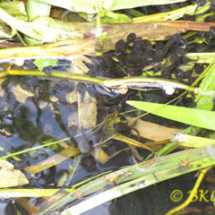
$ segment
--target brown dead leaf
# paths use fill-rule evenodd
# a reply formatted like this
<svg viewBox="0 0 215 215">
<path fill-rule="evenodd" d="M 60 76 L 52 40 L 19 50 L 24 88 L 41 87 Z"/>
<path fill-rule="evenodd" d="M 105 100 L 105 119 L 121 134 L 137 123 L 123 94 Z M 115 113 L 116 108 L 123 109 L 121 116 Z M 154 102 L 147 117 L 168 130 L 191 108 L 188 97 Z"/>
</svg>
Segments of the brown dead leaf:
<svg viewBox="0 0 215 215">
<path fill-rule="evenodd" d="M 170 139 L 174 133 L 180 131 L 180 129 L 176 129 L 162 126 L 154 123 L 148 122 L 138 119 L 134 127 L 134 128 L 138 130 L 140 136 L 147 139 L 155 141 L 164 141 L 162 140 Z M 133 126 L 134 122 L 134 118 L 130 117 L 127 116 L 126 119 L 128 123 L 128 126 Z M 131 132 L 133 135 L 137 135 L 137 134 L 132 128 Z"/>
<path fill-rule="evenodd" d="M 13 86 L 10 90 L 10 92 L 13 92 L 16 97 L 16 99 L 18 102 L 25 103 L 25 100 L 29 97 L 33 97 L 34 95 L 32 92 L 22 89 L 20 85 L 15 85 L 17 86 Z"/>
<path fill-rule="evenodd" d="M 97 102 L 96 98 L 91 97 L 89 93 L 85 91 L 84 98 L 75 88 L 71 93 L 66 95 L 66 101 L 71 104 L 77 101 L 78 105 L 77 111 L 75 111 L 68 116 L 68 127 L 77 126 L 80 128 L 87 129 L 93 128 L 96 126 L 97 116 Z"/>
<path fill-rule="evenodd" d="M 16 202 L 24 208 L 25 208 L 26 211 L 28 211 L 28 213 L 33 215 L 34 214 L 39 214 L 39 210 L 36 208 L 37 207 L 33 205 L 28 198 L 20 198 L 16 199 Z"/>
<path fill-rule="evenodd" d="M 84 73 L 88 73 L 89 69 L 86 65 L 85 63 L 92 63 L 92 61 L 88 58 L 86 56 L 79 54 L 81 55 L 76 55 L 71 57 L 71 58 L 73 65 L 74 65 L 80 68 Z"/>
<path fill-rule="evenodd" d="M 87 91 L 84 96 L 84 100 L 79 103 L 79 111 L 78 109 L 79 115 L 79 126 L 84 128 L 85 129 L 90 128 L 94 128 L 96 127 L 97 115 L 97 102 L 96 98 L 91 97 L 89 93 Z"/>
<path fill-rule="evenodd" d="M 1 60 L 5 61 L 5 60 L 21 58 L 23 59 L 28 58 L 34 59 L 35 58 L 46 58 L 57 57 L 62 59 L 68 58 L 77 54 L 81 54 L 94 55 L 95 53 L 95 39 L 93 38 L 85 38 L 87 39 L 73 40 L 69 40 L 48 44 L 42 46 L 24 47 L 5 49 L 1 49 L 0 52 L 0 62 Z"/>
</svg>

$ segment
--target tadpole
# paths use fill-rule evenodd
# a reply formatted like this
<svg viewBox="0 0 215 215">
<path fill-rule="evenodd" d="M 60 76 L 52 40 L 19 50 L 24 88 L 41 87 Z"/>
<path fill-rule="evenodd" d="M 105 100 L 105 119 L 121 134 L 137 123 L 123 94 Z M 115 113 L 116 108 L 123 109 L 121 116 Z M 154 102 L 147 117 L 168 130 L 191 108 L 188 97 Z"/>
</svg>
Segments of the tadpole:
<svg viewBox="0 0 215 215">
<path fill-rule="evenodd" d="M 127 37 L 127 42 L 129 43 L 134 42 L 136 38 L 136 34 L 134 33 L 130 33 Z"/>
<path fill-rule="evenodd" d="M 117 41 L 115 45 L 115 48 L 116 52 L 120 52 L 124 50 L 125 48 L 125 41 L 121 39 L 122 40 Z"/>
</svg>

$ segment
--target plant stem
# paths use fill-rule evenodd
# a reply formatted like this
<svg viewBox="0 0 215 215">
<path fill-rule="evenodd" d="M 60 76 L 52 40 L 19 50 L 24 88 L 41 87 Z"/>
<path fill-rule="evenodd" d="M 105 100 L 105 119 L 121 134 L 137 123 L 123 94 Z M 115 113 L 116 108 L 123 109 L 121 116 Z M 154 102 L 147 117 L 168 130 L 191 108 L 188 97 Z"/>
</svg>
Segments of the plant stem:
<svg viewBox="0 0 215 215">
<path fill-rule="evenodd" d="M 204 179 L 205 175 L 208 171 L 214 167 L 213 165 L 212 167 L 208 167 L 201 170 L 200 171 L 199 177 L 198 178 L 194 186 L 194 187 L 191 192 L 190 195 L 186 201 L 182 204 L 166 213 L 166 215 L 171 215 L 183 209 L 190 204 L 193 199 L 197 193 L 198 189 L 201 184 L 202 180 Z"/>
<path fill-rule="evenodd" d="M 113 88 L 121 86 L 134 87 L 153 87 L 164 88 L 164 90 L 169 90 L 169 87 L 175 89 L 173 88 L 177 88 L 196 93 L 197 92 L 197 88 L 192 87 L 179 82 L 167 80 L 168 79 L 163 79 L 138 76 L 140 77 L 135 77 L 116 79 L 111 79 L 105 80 L 97 78 L 87 77 L 89 76 L 83 76 L 75 74 L 67 73 L 53 72 L 49 75 L 43 72 L 37 71 L 22 70 L 18 70 L 8 69 L 0 74 L 0 78 L 8 76 L 18 75 L 23 76 L 35 76 L 52 77 L 69 79 L 75 81 L 85 82 L 97 84 L 104 86 L 104 87 Z"/>
<path fill-rule="evenodd" d="M 103 80 L 95 78 L 90 78 L 92 77 L 78 75 L 74 74 L 64 73 L 56 72 L 52 72 L 51 75 L 49 75 L 44 72 L 37 71 L 21 70 L 11 70 L 9 69 L 1 73 L 0 74 L 0 78 L 8 76 L 16 76 L 14 75 L 23 76 L 37 76 L 50 77 L 63 78 L 72 80 L 76 81 L 91 82 L 89 83 L 102 84 L 103 82 Z"/>
<path fill-rule="evenodd" d="M 129 87 L 153 87 L 164 88 L 164 90 L 167 90 L 166 86 L 167 87 L 177 88 L 196 93 L 197 91 L 197 89 L 195 88 L 182 83 L 171 80 L 157 78 L 153 78 L 138 76 L 140 77 L 133 77 L 117 79 L 104 80 L 102 84 L 106 87 L 113 87 L 126 85 L 127 87 L 131 86 Z"/>
</svg>

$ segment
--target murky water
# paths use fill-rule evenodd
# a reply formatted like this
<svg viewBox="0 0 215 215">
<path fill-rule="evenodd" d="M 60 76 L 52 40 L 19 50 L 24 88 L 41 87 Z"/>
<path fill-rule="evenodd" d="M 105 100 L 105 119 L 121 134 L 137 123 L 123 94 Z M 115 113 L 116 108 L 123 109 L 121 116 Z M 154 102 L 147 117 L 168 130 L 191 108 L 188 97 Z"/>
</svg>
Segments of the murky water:
<svg viewBox="0 0 215 215">
<path fill-rule="evenodd" d="M 0 102 L 1 106 L 1 113 L 0 117 L 1 121 L 0 128 L 2 132 L 0 138 L 2 150 L 0 155 L 4 155 L 8 152 L 18 151 L 38 146 L 49 140 L 58 140 L 70 137 L 70 141 L 65 141 L 65 144 L 74 147 L 78 145 L 83 150 L 78 157 L 68 159 L 54 166 L 36 174 L 32 175 L 27 172 L 25 168 L 38 163 L 58 153 L 64 149 L 65 145 L 56 145 L 39 149 L 32 152 L 19 155 L 19 161 L 12 157 L 7 160 L 14 164 L 16 168 L 24 172 L 28 177 L 30 184 L 23 187 L 30 188 L 54 188 L 58 186 L 60 180 L 67 175 L 63 182 L 61 182 L 61 186 L 66 188 L 87 177 L 94 175 L 99 172 L 117 168 L 123 166 L 133 164 L 131 152 L 127 151 L 121 153 L 103 164 L 90 155 L 90 151 L 93 145 L 97 144 L 101 139 L 103 135 L 101 131 L 97 133 L 89 132 L 85 132 L 89 129 L 80 129 L 77 123 L 76 119 L 78 115 L 78 101 L 68 102 L 67 95 L 74 91 L 77 84 L 59 80 L 52 81 L 48 80 L 43 81 L 34 77 L 12 77 L 3 79 L 1 85 L 2 89 L 2 93 Z M 173 179 L 120 198 L 100 206 L 84 213 L 85 215 L 96 214 L 163 214 L 170 208 L 177 205 L 170 198 L 170 194 L 174 189 L 191 190 L 194 182 L 192 173 L 183 177 Z M 96 120 L 98 124 L 104 120 L 104 117 L 116 110 L 125 111 L 131 109 L 121 101 L 125 98 L 135 98 L 137 92 L 131 91 L 126 95 L 118 95 L 112 96 L 102 95 L 100 90 L 99 93 L 94 85 L 83 85 L 76 92 L 82 97 L 87 90 L 91 90 L 91 94 L 101 103 L 97 105 L 98 113 Z M 18 209 L 22 214 L 30 214 L 18 204 L 15 199 L 1 199 L 0 206 L 0 213 L 7 215 L 15 214 Z M 153 91 L 149 92 L 141 92 L 145 100 L 165 102 L 172 98 L 160 91 Z M 104 149 L 108 154 L 112 154 L 126 147 L 126 144 L 113 140 L 108 140 Z M 167 126 L 177 126 L 169 121 L 149 115 L 144 119 L 154 122 L 160 123 Z M 28 203 L 33 207 L 37 207 L 42 204 L 40 199 L 30 198 Z M 68 179 L 69 170 L 76 165 L 77 167 L 75 173 L 71 180 Z M 126 131 L 122 134 L 136 138 Z M 136 111 L 129 115 L 137 116 Z M 141 155 L 145 156 L 141 150 L 138 150 Z M 81 161 L 77 165 L 77 158 Z M 82 133 L 81 137 L 76 135 Z M 180 128 L 182 125 L 177 124 Z"/>
</svg>

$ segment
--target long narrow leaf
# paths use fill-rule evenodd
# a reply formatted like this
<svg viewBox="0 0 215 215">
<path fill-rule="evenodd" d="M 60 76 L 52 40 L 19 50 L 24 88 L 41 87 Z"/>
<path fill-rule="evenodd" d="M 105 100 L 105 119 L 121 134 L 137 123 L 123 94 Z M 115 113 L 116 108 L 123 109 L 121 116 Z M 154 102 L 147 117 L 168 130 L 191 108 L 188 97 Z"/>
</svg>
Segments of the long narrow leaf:
<svg viewBox="0 0 215 215">
<path fill-rule="evenodd" d="M 8 13 L 15 18 L 17 18 L 17 19 L 26 21 L 27 19 L 27 14 L 26 14 L 24 2 L 19 1 L 19 2 L 17 1 L 15 2 L 0 2 L 0 8 L 7 12 Z M 0 22 L 2 22 L 1 19 Z"/>
<path fill-rule="evenodd" d="M 188 108 L 169 105 L 164 106 L 163 104 L 158 104 L 149 102 L 131 101 L 127 101 L 127 104 L 137 108 L 165 118 L 176 121 L 186 124 L 190 125 L 204 128 L 208 129 L 215 130 L 215 112 L 197 109 Z"/>
<path fill-rule="evenodd" d="M 208 68 L 206 76 L 201 83 L 198 91 L 199 91 L 198 95 L 196 97 L 196 102 L 197 102 L 196 106 L 198 109 L 211 110 L 213 109 L 214 103 L 213 105 L 215 94 L 214 95 L 215 81 L 215 62 L 213 62 Z"/>
<path fill-rule="evenodd" d="M 84 201 L 76 201 L 76 205 L 74 205 L 70 208 L 65 209 L 61 214 L 62 215 L 73 214 L 80 214 L 88 210 L 101 204 L 111 200 L 122 196 L 140 189 L 144 188 L 162 181 L 182 175 L 186 174 L 186 173 L 195 171 L 199 169 L 213 165 L 215 162 L 213 158 L 215 146 L 211 145 L 212 146 L 203 147 L 196 149 L 186 150 L 175 153 L 167 156 L 159 157 L 153 165 L 153 167 L 142 169 L 134 165 L 126 168 L 121 169 L 118 171 L 105 176 L 103 174 L 101 177 L 94 180 L 90 180 L 88 184 L 84 184 L 76 189 L 74 192 L 79 192 L 83 194 Z M 73 202 L 77 199 L 77 195 L 74 195 L 74 193 L 70 193 L 68 198 L 68 195 L 60 200 L 65 204 Z M 114 186 L 109 189 L 103 184 L 111 182 L 107 180 L 113 177 L 111 176 L 116 176 L 117 180 L 116 179 L 117 186 Z M 96 195 L 92 195 L 87 198 L 84 197 L 95 192 L 105 187 L 106 189 L 99 193 L 96 193 Z M 186 161 L 188 165 L 184 167 L 180 161 Z M 141 165 L 145 165 L 147 163 L 143 162 Z"/>
<path fill-rule="evenodd" d="M 65 1 L 59 0 L 39 0 L 39 1 L 48 3 L 49 4 L 64 8 L 75 12 L 96 13 L 100 10 L 98 9 L 105 8 L 111 10 L 111 11 L 116 10 L 125 9 L 143 6 L 154 5 L 170 4 L 187 1 L 185 0 L 170 0 L 172 1 L 166 0 L 158 0 L 160 1 L 152 0 L 143 0 L 145 1 L 135 0 L 132 1 L 128 0 L 113 0 L 115 1 L 109 0 L 106 1 L 102 0 L 81 0 L 77 1 L 73 0 L 63 0 Z"/>
</svg>

